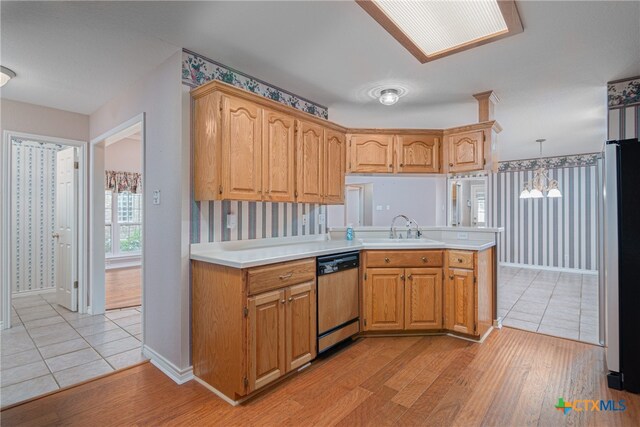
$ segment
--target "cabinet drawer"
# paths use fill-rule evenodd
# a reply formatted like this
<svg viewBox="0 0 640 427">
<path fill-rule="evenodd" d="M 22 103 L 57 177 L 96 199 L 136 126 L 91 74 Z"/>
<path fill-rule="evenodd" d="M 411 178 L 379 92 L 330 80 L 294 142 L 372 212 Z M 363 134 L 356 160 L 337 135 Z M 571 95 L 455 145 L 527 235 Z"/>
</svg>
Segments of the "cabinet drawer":
<svg viewBox="0 0 640 427">
<path fill-rule="evenodd" d="M 302 260 L 252 268 L 247 271 L 247 278 L 249 293 L 251 295 L 300 283 L 306 281 L 315 279 L 316 271 L 316 263 L 314 258 Z"/>
<path fill-rule="evenodd" d="M 398 267 L 402 268 L 415 267 L 440 267 L 443 263 L 443 256 L 442 251 L 410 251 L 391 250 L 387 251 L 371 251 L 367 252 L 367 267 Z"/>
<path fill-rule="evenodd" d="M 456 251 L 452 250 L 448 251 L 448 255 L 449 267 L 454 268 L 474 269 L 474 252 L 470 251 Z"/>
</svg>

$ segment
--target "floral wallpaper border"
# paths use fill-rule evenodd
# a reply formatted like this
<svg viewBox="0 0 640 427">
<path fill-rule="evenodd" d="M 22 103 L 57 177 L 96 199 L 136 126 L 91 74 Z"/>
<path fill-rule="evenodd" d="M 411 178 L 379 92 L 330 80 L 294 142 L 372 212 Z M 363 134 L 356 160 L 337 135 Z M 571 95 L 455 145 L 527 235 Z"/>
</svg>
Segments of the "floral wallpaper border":
<svg viewBox="0 0 640 427">
<path fill-rule="evenodd" d="M 535 159 L 517 160 L 500 162 L 498 171 L 501 172 L 527 170 L 534 170 L 541 167 L 550 168 L 559 168 L 570 167 L 589 166 L 597 164 L 598 160 L 602 157 L 601 153 L 592 153 L 588 154 L 573 155 L 567 156 L 551 157 Z"/>
<path fill-rule="evenodd" d="M 640 104 L 640 78 L 636 78 L 625 81 L 608 84 L 608 108 L 625 107 L 631 105 Z"/>
<path fill-rule="evenodd" d="M 192 87 L 196 87 L 213 80 L 221 81 L 260 95 L 266 98 L 274 100 L 286 105 L 328 120 L 328 108 L 310 101 L 277 87 L 228 67 L 191 51 L 183 48 L 182 61 L 182 82 Z"/>
</svg>

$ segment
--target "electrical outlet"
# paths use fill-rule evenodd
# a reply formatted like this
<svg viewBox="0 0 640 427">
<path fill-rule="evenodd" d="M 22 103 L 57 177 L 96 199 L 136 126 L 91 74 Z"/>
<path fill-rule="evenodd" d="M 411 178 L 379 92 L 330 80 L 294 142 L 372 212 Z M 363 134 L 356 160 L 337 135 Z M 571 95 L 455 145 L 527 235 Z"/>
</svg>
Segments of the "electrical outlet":
<svg viewBox="0 0 640 427">
<path fill-rule="evenodd" d="M 466 232 L 458 232 L 457 235 L 457 239 L 462 240 L 468 240 L 468 233 Z"/>
<path fill-rule="evenodd" d="M 326 220 L 325 215 L 324 213 L 320 213 L 318 216 L 318 221 L 319 225 L 324 225 Z"/>
<path fill-rule="evenodd" d="M 153 205 L 160 205 L 161 201 L 161 194 L 160 190 L 153 190 L 152 197 L 152 201 Z"/>
<path fill-rule="evenodd" d="M 383 211 L 383 206 L 381 205 L 377 205 L 376 207 L 376 211 Z"/>
<path fill-rule="evenodd" d="M 236 228 L 237 224 L 237 215 L 235 214 L 227 214 L 227 227 L 228 229 L 232 229 Z"/>
<path fill-rule="evenodd" d="M 386 205 L 386 210 L 389 211 L 390 209 L 390 205 Z"/>
<path fill-rule="evenodd" d="M 308 216 L 307 214 L 303 214 L 302 219 L 302 225 L 304 226 L 308 225 Z"/>
</svg>

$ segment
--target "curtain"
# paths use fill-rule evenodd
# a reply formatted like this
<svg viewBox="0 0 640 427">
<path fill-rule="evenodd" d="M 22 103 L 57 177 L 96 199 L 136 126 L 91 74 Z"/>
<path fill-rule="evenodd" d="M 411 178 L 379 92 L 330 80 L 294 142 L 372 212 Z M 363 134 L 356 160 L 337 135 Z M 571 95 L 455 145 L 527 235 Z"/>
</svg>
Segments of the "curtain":
<svg viewBox="0 0 640 427">
<path fill-rule="evenodd" d="M 142 177 L 140 173 L 112 171 L 105 171 L 105 190 L 106 190 L 118 193 L 127 191 L 132 193 L 137 194 L 142 192 Z"/>
</svg>

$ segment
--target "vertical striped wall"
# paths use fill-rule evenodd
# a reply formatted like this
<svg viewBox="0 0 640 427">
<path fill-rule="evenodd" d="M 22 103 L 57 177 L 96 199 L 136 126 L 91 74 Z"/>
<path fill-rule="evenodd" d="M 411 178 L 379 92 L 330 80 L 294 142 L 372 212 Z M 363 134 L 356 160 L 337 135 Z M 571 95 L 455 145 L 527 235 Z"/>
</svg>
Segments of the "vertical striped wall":
<svg viewBox="0 0 640 427">
<path fill-rule="evenodd" d="M 490 196 L 490 226 L 500 226 L 505 228 L 505 232 L 500 234 L 499 255 L 499 262 L 569 269 L 598 270 L 597 248 L 598 201 L 600 196 L 601 180 L 601 159 L 595 164 L 561 168 L 552 168 L 548 170 L 551 178 L 557 180 L 563 197 L 559 199 L 542 198 L 522 200 L 519 196 L 525 182 L 533 178 L 534 170 L 511 170 L 489 175 L 488 183 Z"/>
<path fill-rule="evenodd" d="M 55 288 L 55 243 L 52 236 L 55 230 L 56 210 L 55 204 L 56 198 L 56 152 L 61 148 L 59 145 L 12 139 L 12 206 L 11 219 L 13 252 L 12 257 L 12 293 L 16 294 L 26 292 Z"/>
<path fill-rule="evenodd" d="M 614 140 L 623 139 L 640 138 L 640 77 L 636 77 L 609 83 L 608 87 L 608 140 Z"/>
<path fill-rule="evenodd" d="M 193 209 L 191 243 L 217 242 L 278 237 L 284 237 L 321 234 L 326 232 L 326 225 L 320 225 L 319 214 L 324 214 L 326 219 L 326 205 L 308 204 L 230 201 L 195 202 Z M 237 226 L 233 229 L 227 228 L 227 216 L 230 212 L 237 216 Z M 303 225 L 303 215 L 307 215 L 307 224 Z"/>
</svg>

